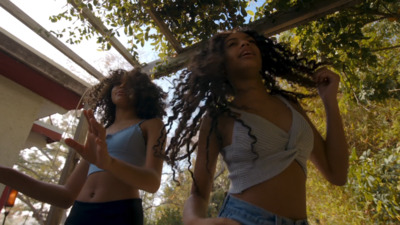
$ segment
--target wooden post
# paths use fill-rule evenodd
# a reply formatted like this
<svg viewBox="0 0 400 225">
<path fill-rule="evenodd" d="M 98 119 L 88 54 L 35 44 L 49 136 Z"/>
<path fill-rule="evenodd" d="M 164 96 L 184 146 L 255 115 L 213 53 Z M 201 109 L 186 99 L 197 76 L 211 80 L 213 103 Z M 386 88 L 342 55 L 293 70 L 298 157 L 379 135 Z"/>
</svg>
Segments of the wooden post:
<svg viewBox="0 0 400 225">
<path fill-rule="evenodd" d="M 73 149 L 69 149 L 69 151 L 62 173 L 59 182 L 60 185 L 63 185 L 74 169 L 77 164 L 79 159 L 79 155 Z M 46 225 L 55 225 L 60 224 L 63 214 L 65 210 L 61 208 L 55 206 L 51 206 L 49 213 L 46 220 Z M 88 125 L 84 116 L 83 112 L 79 118 L 79 122 L 73 139 L 79 142 L 82 143 L 85 141 Z"/>
</svg>

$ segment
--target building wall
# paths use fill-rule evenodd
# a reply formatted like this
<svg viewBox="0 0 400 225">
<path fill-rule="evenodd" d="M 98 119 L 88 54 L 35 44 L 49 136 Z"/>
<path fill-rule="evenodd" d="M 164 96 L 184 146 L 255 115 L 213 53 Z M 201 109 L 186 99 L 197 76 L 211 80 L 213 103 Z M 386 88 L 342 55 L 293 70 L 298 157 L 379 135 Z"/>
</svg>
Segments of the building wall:
<svg viewBox="0 0 400 225">
<path fill-rule="evenodd" d="M 0 155 L 0 164 L 5 166 L 12 167 L 17 162 L 19 153 L 24 146 L 27 139 L 30 133 L 33 122 L 37 119 L 38 115 L 42 110 L 42 105 L 46 104 L 46 100 L 16 83 L 0 75 Z M 2 193 L 4 185 L 0 184 L 0 193 Z"/>
</svg>

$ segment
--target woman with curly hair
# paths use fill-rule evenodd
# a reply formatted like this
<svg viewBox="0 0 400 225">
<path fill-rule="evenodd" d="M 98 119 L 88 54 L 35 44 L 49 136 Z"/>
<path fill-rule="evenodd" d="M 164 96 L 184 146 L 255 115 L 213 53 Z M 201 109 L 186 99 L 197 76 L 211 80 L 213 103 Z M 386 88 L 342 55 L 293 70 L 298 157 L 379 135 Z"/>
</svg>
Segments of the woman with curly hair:
<svg viewBox="0 0 400 225">
<path fill-rule="evenodd" d="M 187 158 L 190 164 L 194 152 L 197 148 L 191 194 L 184 206 L 184 223 L 188 225 L 210 224 L 243 224 L 247 225 L 260 224 L 307 224 L 306 203 L 306 163 L 309 158 L 329 181 L 336 185 L 344 185 L 347 179 L 348 159 L 348 149 L 337 101 L 337 93 L 340 77 L 320 64 L 300 58 L 279 44 L 252 31 L 241 30 L 218 33 L 209 41 L 207 46 L 193 58 L 187 69 L 183 71 L 175 90 L 172 102 L 172 113 L 167 124 L 169 133 L 173 121 L 179 117 L 178 124 L 166 152 L 169 158 L 169 163 L 176 167 L 176 161 Z M 308 95 L 285 90 L 280 84 L 302 86 L 311 91 L 316 88 L 324 104 L 327 117 L 327 125 L 326 138 L 322 138 L 309 119 L 297 100 Z M 217 159 L 220 153 L 229 171 L 230 188 L 219 214 L 219 218 L 207 218 L 207 211 Z M 193 142 L 195 135 L 199 132 L 198 141 Z M 186 151 L 180 152 L 183 147 Z"/>
<path fill-rule="evenodd" d="M 157 191 L 160 185 L 163 159 L 157 155 L 164 151 L 164 146 L 158 142 L 164 140 L 165 136 L 164 125 L 161 119 L 165 115 L 164 106 L 165 92 L 152 82 L 147 75 L 135 70 L 129 72 L 122 70 L 115 70 L 98 84 L 91 88 L 85 99 L 89 109 L 83 112 L 89 124 L 87 139 L 84 145 L 78 143 L 72 139 L 66 139 L 65 143 L 74 149 L 81 155 L 82 159 L 64 185 L 49 184 L 41 181 L 35 180 L 12 169 L 0 167 L 0 182 L 10 186 L 29 196 L 44 202 L 63 208 L 68 208 L 73 205 L 65 224 L 71 225 L 84 224 L 96 224 L 143 225 L 143 211 L 139 191 L 142 190 L 153 193 Z M 100 117 L 101 124 L 96 121 L 95 115 Z"/>
</svg>

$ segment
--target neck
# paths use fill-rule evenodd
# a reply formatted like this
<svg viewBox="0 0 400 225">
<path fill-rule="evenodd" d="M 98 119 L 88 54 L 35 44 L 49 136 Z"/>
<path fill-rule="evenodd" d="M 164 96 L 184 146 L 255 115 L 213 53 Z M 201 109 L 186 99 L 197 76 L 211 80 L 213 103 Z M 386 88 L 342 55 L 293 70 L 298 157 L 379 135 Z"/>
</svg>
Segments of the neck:
<svg viewBox="0 0 400 225">
<path fill-rule="evenodd" d="M 253 78 L 239 79 L 233 82 L 232 83 L 233 86 L 235 90 L 235 98 L 233 102 L 233 104 L 237 106 L 238 107 L 250 107 L 261 102 L 265 101 L 269 96 L 269 95 L 264 85 L 260 76 L 255 77 L 254 75 Z"/>
<path fill-rule="evenodd" d="M 122 108 L 116 107 L 115 115 L 115 119 L 114 123 L 118 123 L 118 122 L 130 120 L 139 119 L 137 115 L 135 110 L 131 108 L 129 109 Z"/>
</svg>

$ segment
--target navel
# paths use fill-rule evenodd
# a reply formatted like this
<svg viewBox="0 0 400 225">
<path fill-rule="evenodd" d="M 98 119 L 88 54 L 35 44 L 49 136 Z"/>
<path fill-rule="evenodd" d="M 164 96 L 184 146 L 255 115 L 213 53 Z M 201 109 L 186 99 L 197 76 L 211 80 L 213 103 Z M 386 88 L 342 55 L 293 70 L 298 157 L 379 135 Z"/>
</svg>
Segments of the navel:
<svg viewBox="0 0 400 225">
<path fill-rule="evenodd" d="M 94 198 L 95 194 L 95 192 L 91 192 L 89 196 L 90 198 Z"/>
</svg>

